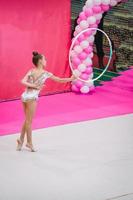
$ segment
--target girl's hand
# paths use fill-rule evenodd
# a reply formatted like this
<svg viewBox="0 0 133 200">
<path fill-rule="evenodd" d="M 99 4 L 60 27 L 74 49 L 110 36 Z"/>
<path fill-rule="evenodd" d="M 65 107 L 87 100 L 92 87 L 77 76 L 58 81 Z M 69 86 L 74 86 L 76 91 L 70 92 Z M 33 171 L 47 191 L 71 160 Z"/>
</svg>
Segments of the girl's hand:
<svg viewBox="0 0 133 200">
<path fill-rule="evenodd" d="M 35 89 L 37 89 L 37 91 L 40 87 L 40 85 L 33 83 L 34 84 L 30 84 L 30 88 Z"/>
<path fill-rule="evenodd" d="M 75 77 L 75 75 L 70 76 L 72 77 L 66 78 L 61 78 L 54 75 L 50 78 L 53 80 L 57 82 L 64 83 L 70 82 L 78 78 Z"/>
<path fill-rule="evenodd" d="M 36 88 L 38 90 L 42 90 L 45 85 L 43 84 L 39 85 L 37 85 Z"/>
<path fill-rule="evenodd" d="M 32 83 L 30 87 L 34 89 L 38 89 L 39 85 L 33 83 L 33 85 Z"/>
<path fill-rule="evenodd" d="M 72 81 L 78 78 L 73 74 L 71 77 Z"/>
</svg>

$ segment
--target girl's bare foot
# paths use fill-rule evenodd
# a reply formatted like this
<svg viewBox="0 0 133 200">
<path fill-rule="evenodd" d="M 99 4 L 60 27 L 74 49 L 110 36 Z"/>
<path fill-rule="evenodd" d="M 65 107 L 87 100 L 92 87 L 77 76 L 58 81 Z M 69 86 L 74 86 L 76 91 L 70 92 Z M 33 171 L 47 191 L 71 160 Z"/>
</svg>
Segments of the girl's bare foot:
<svg viewBox="0 0 133 200">
<path fill-rule="evenodd" d="M 32 151 L 30 152 L 36 152 L 36 151 L 33 146 L 32 144 L 27 143 L 26 146 L 28 148 Z"/>
<path fill-rule="evenodd" d="M 23 143 L 24 142 L 19 139 L 17 139 L 17 146 L 16 150 L 19 151 L 21 151 Z"/>
</svg>

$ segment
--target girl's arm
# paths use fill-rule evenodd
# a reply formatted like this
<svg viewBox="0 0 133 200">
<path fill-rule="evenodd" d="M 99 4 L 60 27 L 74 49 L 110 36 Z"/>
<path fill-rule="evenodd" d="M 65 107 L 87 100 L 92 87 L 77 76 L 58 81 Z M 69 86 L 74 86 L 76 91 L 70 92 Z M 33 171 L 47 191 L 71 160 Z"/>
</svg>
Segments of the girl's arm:
<svg viewBox="0 0 133 200">
<path fill-rule="evenodd" d="M 74 80 L 75 80 L 75 76 L 73 74 L 71 77 L 67 78 L 61 78 L 54 75 L 53 75 L 49 78 L 57 82 L 63 83 L 70 82 Z"/>
<path fill-rule="evenodd" d="M 26 80 L 28 80 L 28 76 L 30 75 L 31 71 L 29 71 L 24 77 L 21 81 L 21 83 L 27 87 L 33 88 L 34 89 L 38 89 L 38 86 L 39 85 L 30 83 Z"/>
</svg>

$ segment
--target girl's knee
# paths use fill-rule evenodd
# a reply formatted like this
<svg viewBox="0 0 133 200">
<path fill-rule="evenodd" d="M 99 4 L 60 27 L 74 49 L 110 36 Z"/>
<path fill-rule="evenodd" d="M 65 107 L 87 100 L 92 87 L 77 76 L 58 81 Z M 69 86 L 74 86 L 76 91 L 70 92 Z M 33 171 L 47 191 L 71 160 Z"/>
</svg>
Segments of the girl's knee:
<svg viewBox="0 0 133 200">
<path fill-rule="evenodd" d="M 31 126 L 32 122 L 33 121 L 29 119 L 25 121 L 25 125 L 29 127 Z"/>
</svg>

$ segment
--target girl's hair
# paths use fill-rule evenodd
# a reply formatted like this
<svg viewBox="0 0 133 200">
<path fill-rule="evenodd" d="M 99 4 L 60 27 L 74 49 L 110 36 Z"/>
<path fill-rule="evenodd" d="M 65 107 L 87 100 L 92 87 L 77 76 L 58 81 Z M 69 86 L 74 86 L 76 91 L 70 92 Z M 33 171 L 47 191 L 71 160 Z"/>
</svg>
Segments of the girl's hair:
<svg viewBox="0 0 133 200">
<path fill-rule="evenodd" d="M 42 55 L 35 51 L 32 52 L 33 56 L 32 61 L 35 66 L 37 66 L 39 60 L 43 58 L 43 55 Z"/>
</svg>

